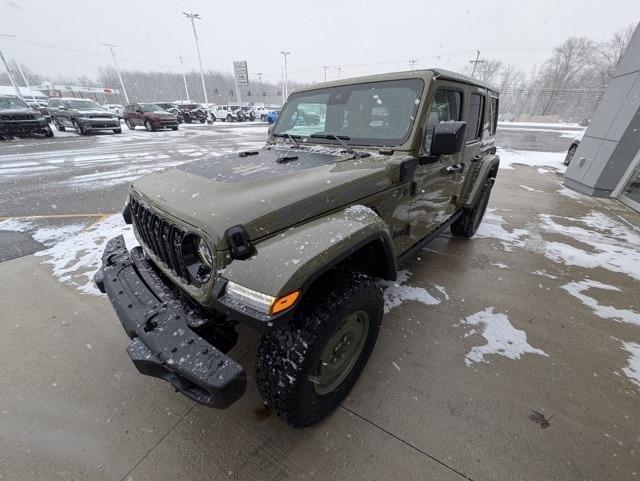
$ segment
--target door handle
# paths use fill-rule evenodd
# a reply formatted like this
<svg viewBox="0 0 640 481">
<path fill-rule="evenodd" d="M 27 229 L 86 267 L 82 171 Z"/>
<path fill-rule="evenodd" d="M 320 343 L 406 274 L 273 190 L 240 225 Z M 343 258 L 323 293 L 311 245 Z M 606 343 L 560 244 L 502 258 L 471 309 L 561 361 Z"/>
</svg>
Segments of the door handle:
<svg viewBox="0 0 640 481">
<path fill-rule="evenodd" d="M 455 173 L 459 172 L 464 168 L 464 164 L 463 163 L 459 163 L 451 166 L 446 167 L 445 171 L 448 173 Z"/>
</svg>

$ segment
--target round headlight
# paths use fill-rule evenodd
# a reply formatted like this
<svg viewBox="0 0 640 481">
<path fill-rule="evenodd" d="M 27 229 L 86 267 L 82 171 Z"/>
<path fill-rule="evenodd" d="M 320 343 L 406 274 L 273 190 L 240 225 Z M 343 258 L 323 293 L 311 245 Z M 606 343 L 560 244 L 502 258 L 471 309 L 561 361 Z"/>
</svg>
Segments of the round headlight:
<svg viewBox="0 0 640 481">
<path fill-rule="evenodd" d="M 199 238 L 198 243 L 198 254 L 200 259 L 204 264 L 210 268 L 214 267 L 213 266 L 213 255 L 210 248 L 205 241 L 201 238 Z"/>
</svg>

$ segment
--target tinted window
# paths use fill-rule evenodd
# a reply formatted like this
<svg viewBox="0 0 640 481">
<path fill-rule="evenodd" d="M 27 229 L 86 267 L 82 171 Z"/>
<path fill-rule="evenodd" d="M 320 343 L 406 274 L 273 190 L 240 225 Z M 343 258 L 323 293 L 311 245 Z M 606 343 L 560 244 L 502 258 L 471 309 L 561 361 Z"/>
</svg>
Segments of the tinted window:
<svg viewBox="0 0 640 481">
<path fill-rule="evenodd" d="M 491 99 L 491 121 L 490 132 L 491 136 L 494 136 L 496 132 L 498 119 L 498 99 L 493 97 Z"/>
<path fill-rule="evenodd" d="M 462 93 L 458 91 L 444 89 L 440 89 L 436 93 L 431 105 L 423 145 L 423 151 L 428 153 L 430 150 L 431 143 L 435 126 L 441 122 L 453 121 L 457 121 L 461 120 Z"/>
<path fill-rule="evenodd" d="M 484 96 L 477 94 L 471 94 L 468 120 L 467 125 L 467 141 L 471 141 L 479 138 L 482 131 L 482 124 L 484 113 L 484 103 L 485 99 Z"/>
</svg>

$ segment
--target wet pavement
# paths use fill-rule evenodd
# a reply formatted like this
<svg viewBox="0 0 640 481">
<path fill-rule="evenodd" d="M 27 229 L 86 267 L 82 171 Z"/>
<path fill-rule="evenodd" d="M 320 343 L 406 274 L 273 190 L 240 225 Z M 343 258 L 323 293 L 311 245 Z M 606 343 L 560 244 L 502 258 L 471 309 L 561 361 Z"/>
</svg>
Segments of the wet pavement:
<svg viewBox="0 0 640 481">
<path fill-rule="evenodd" d="M 25 256 L 0 263 L 0 304 L 10 307 L 0 319 L 0 357 L 4 387 L 0 392 L 0 474 L 3 480 L 326 480 L 340 479 L 357 480 L 632 480 L 640 476 L 640 271 L 640 215 L 613 200 L 591 199 L 563 188 L 559 170 L 517 165 L 500 170 L 484 224 L 475 239 L 465 240 L 443 235 L 407 262 L 397 282 L 386 288 L 387 311 L 377 345 L 361 378 L 341 407 L 324 422 L 301 431 L 288 428 L 264 407 L 253 382 L 256 335 L 247 330 L 232 353 L 243 364 L 250 378 L 246 395 L 225 411 L 204 408 L 173 392 L 167 383 L 139 375 L 126 356 L 126 337 L 105 297 L 82 293 L 64 275 L 52 276 L 51 254 Z"/>
</svg>

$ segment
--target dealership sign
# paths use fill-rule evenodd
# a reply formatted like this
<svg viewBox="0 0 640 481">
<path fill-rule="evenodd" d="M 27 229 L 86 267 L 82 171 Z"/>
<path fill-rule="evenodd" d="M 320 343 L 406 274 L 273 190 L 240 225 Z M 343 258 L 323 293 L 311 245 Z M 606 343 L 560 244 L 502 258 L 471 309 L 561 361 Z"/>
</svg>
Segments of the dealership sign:
<svg viewBox="0 0 640 481">
<path fill-rule="evenodd" d="M 235 79 L 238 86 L 248 86 L 249 84 L 248 70 L 246 61 L 234 61 L 233 63 Z"/>
</svg>

